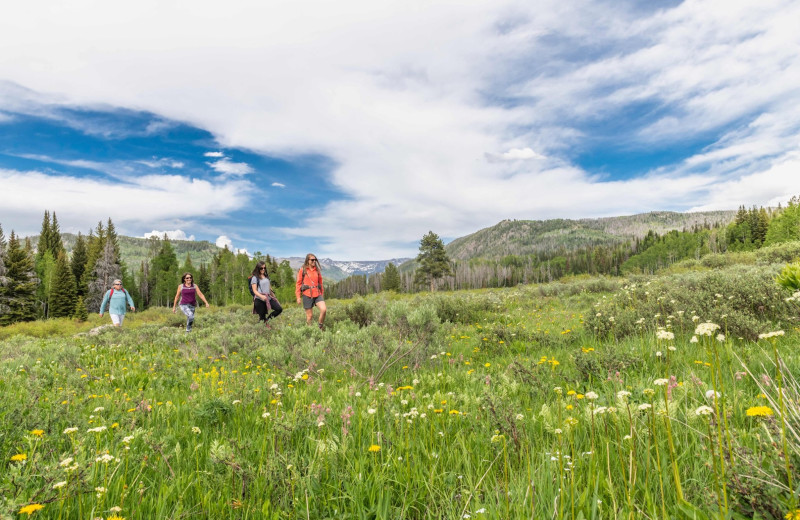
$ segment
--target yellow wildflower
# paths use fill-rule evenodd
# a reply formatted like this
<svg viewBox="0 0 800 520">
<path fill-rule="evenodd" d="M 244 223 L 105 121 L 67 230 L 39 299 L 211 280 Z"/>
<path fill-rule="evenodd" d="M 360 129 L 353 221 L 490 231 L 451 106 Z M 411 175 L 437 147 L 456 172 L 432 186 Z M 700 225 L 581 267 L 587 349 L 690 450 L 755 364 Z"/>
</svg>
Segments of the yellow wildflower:
<svg viewBox="0 0 800 520">
<path fill-rule="evenodd" d="M 44 430 L 38 429 L 34 430 L 33 429 L 30 433 L 35 436 L 39 437 L 43 436 L 44 432 Z"/>
<path fill-rule="evenodd" d="M 17 462 L 19 461 L 23 461 L 27 459 L 27 455 L 23 453 L 19 454 L 17 454 L 12 456 L 11 459 L 11 461 Z"/>
<path fill-rule="evenodd" d="M 44 508 L 45 507 L 41 504 L 35 503 L 34 504 L 30 504 L 21 508 L 19 512 L 19 514 L 25 514 L 29 515 L 29 516 L 35 512 Z"/>
<path fill-rule="evenodd" d="M 376 445 L 374 444 L 369 447 L 368 451 L 371 452 L 375 453 L 380 451 L 381 449 L 379 445 Z"/>
<path fill-rule="evenodd" d="M 755 417 L 764 416 L 772 416 L 773 414 L 772 409 L 766 406 L 758 406 L 747 409 L 746 414 L 748 416 L 757 416 Z"/>
</svg>

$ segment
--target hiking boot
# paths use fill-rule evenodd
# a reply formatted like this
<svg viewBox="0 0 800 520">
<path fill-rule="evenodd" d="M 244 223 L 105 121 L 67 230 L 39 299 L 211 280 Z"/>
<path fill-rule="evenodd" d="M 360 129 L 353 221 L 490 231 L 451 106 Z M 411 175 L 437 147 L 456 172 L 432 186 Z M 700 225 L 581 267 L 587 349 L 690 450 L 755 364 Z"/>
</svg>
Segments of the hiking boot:
<svg viewBox="0 0 800 520">
<path fill-rule="evenodd" d="M 270 325 L 269 323 L 265 323 L 265 325 L 266 329 L 270 330 L 274 330 L 273 329 Z"/>
<path fill-rule="evenodd" d="M 322 323 L 318 323 L 318 327 L 320 330 L 324 330 L 324 325 Z"/>
</svg>

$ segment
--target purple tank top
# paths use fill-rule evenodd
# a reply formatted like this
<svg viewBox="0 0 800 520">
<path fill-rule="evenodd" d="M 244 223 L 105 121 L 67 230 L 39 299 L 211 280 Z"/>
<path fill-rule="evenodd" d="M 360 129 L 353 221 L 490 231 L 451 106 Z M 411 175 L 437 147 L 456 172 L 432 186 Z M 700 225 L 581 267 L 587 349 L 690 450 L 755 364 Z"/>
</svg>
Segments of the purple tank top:
<svg viewBox="0 0 800 520">
<path fill-rule="evenodd" d="M 196 288 L 193 284 L 190 288 L 182 284 L 181 289 L 181 294 L 180 305 L 191 305 L 196 306 Z"/>
</svg>

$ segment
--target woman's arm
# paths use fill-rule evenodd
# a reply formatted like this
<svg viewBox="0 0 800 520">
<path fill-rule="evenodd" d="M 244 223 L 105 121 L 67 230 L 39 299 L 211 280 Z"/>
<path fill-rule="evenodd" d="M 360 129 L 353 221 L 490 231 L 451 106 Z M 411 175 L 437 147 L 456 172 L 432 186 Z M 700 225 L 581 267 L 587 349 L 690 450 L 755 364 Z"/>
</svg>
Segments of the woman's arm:
<svg viewBox="0 0 800 520">
<path fill-rule="evenodd" d="M 199 287 L 196 286 L 196 290 L 197 294 L 205 304 L 206 307 L 209 307 L 209 303 L 207 301 L 205 297 L 199 288 Z"/>
<path fill-rule="evenodd" d="M 184 284 L 179 284 L 178 287 L 174 300 L 173 305 L 173 313 L 177 312 L 176 311 L 177 303 L 180 297 L 181 291 L 181 286 Z"/>
</svg>

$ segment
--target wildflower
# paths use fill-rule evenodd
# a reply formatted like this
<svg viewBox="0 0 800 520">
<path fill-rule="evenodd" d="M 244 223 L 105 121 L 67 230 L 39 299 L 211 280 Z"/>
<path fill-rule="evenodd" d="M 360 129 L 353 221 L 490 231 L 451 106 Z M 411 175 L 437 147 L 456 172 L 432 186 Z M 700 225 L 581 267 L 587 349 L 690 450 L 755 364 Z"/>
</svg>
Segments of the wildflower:
<svg viewBox="0 0 800 520">
<path fill-rule="evenodd" d="M 361 392 L 357 392 L 353 395 L 355 395 L 355 397 L 361 397 L 362 393 L 361 395 Z"/>
<path fill-rule="evenodd" d="M 105 426 L 98 426 L 100 427 L 92 428 L 87 430 L 87 433 L 99 433 L 104 431 L 108 428 Z"/>
<path fill-rule="evenodd" d="M 33 429 L 30 433 L 35 436 L 40 437 L 42 437 L 44 433 L 44 430 L 38 429 L 34 430 Z"/>
<path fill-rule="evenodd" d="M 76 427 L 69 427 L 64 430 L 63 431 L 64 434 L 70 434 L 74 433 L 78 431 L 78 428 Z"/>
<path fill-rule="evenodd" d="M 712 389 L 711 389 L 707 391 L 706 390 L 705 397 L 707 400 L 713 400 L 714 398 L 718 398 L 717 399 L 721 397 L 721 394 Z"/>
<path fill-rule="evenodd" d="M 96 458 L 96 462 L 101 462 L 99 463 L 107 464 L 115 460 L 115 457 L 109 454 L 104 454 L 101 456 Z"/>
<path fill-rule="evenodd" d="M 67 484 L 67 481 L 61 481 L 54 484 L 53 484 L 52 488 L 55 489 L 59 489 Z"/>
<path fill-rule="evenodd" d="M 35 512 L 44 508 L 45 507 L 41 504 L 35 503 L 34 504 L 30 504 L 25 506 L 20 509 L 19 514 L 25 514 L 29 515 L 29 516 Z"/>
<path fill-rule="evenodd" d="M 557 395 L 562 395 L 562 388 L 560 387 L 556 387 L 555 386 L 554 391 Z"/>
<path fill-rule="evenodd" d="M 192 433 L 197 434 L 201 434 L 201 430 L 199 427 L 195 426 L 191 428 Z"/>
<path fill-rule="evenodd" d="M 698 340 L 697 336 L 692 336 L 691 340 L 690 338 L 690 343 L 698 343 Z"/>
<path fill-rule="evenodd" d="M 562 434 L 564 432 L 559 428 L 558 428 L 554 430 L 554 433 L 558 435 Z"/>
<path fill-rule="evenodd" d="M 666 385 L 669 381 L 668 379 L 662 378 L 660 379 L 658 379 L 654 380 L 653 384 L 657 386 L 662 386 Z"/>
<path fill-rule="evenodd" d="M 758 406 L 747 409 L 746 414 L 748 416 L 762 417 L 765 416 L 773 416 L 773 410 L 766 406 Z"/>
<path fill-rule="evenodd" d="M 14 462 L 24 461 L 27 459 L 27 455 L 23 453 L 19 454 L 17 454 L 12 456 L 10 460 Z"/>
<path fill-rule="evenodd" d="M 94 413 L 96 413 L 104 411 L 104 407 L 100 406 L 101 407 L 97 407 L 94 409 Z"/>
<path fill-rule="evenodd" d="M 779 330 L 777 331 L 761 334 L 759 334 L 758 338 L 761 339 L 769 339 L 775 337 L 781 336 L 785 335 L 783 330 Z"/>
<path fill-rule="evenodd" d="M 378 445 L 372 444 L 368 449 L 369 452 L 371 452 L 375 453 L 380 451 L 381 449 L 382 448 Z"/>
<path fill-rule="evenodd" d="M 716 338 L 719 342 L 724 342 L 725 340 L 726 339 L 724 334 L 721 333 L 717 335 Z"/>
<path fill-rule="evenodd" d="M 372 415 L 375 414 L 377 410 L 373 408 L 370 408 L 367 410 L 368 414 Z"/>
<path fill-rule="evenodd" d="M 699 407 L 695 410 L 695 414 L 699 416 L 708 415 L 712 414 L 714 412 L 713 408 L 712 408 L 708 406 L 704 405 Z"/>
<path fill-rule="evenodd" d="M 589 400 L 595 400 L 599 398 L 599 395 L 596 393 L 592 391 L 590 391 L 585 394 L 585 398 Z"/>
<path fill-rule="evenodd" d="M 617 393 L 617 398 L 621 400 L 624 400 L 632 394 L 628 391 L 622 390 L 618 392 Z"/>
<path fill-rule="evenodd" d="M 519 421 L 524 419 L 523 413 L 522 415 L 521 413 L 516 415 L 515 419 Z"/>
<path fill-rule="evenodd" d="M 502 434 L 496 434 L 491 438 L 491 442 L 493 443 L 497 443 L 501 442 L 505 440 L 505 436 Z"/>
<path fill-rule="evenodd" d="M 492 365 L 491 364 L 487 362 L 484 366 L 487 368 L 488 368 Z"/>
<path fill-rule="evenodd" d="M 262 418 L 266 419 L 270 417 L 270 413 L 269 412 L 265 412 L 262 414 Z"/>
<path fill-rule="evenodd" d="M 656 353 L 656 357 L 662 357 L 662 355 L 663 355 L 661 351 L 657 351 Z"/>
<path fill-rule="evenodd" d="M 698 324 L 695 330 L 695 335 L 703 336 L 703 335 L 707 336 L 711 336 L 714 332 L 720 328 L 720 326 L 716 324 L 709 322 Z"/>
<path fill-rule="evenodd" d="M 60 466 L 63 467 L 69 466 L 73 461 L 74 460 L 72 457 L 68 457 L 59 463 Z"/>
<path fill-rule="evenodd" d="M 674 333 L 663 329 L 659 329 L 656 334 L 657 339 L 662 340 L 673 340 L 674 338 Z"/>
<path fill-rule="evenodd" d="M 784 518 L 787 520 L 800 520 L 800 509 L 795 509 L 794 511 L 790 511 L 786 514 Z M 800 291 L 797 292 L 800 293 Z"/>
</svg>

